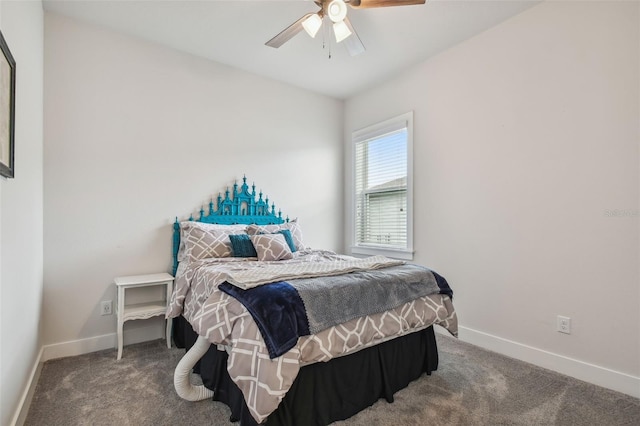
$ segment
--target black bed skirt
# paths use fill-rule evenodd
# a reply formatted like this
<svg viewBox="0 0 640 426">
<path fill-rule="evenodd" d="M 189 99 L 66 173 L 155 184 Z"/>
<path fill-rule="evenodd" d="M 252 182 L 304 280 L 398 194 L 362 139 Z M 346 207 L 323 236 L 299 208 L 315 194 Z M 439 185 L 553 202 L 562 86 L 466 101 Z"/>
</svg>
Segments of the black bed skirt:
<svg viewBox="0 0 640 426">
<path fill-rule="evenodd" d="M 303 367 L 277 410 L 268 417 L 265 424 L 272 426 L 326 425 L 334 421 L 347 419 L 382 398 L 391 403 L 395 392 L 405 387 L 424 373 L 429 374 L 438 368 L 438 355 L 433 326 L 427 329 L 385 342 L 349 355 Z M 226 368 L 227 352 L 217 350 L 213 344 L 194 370 L 201 375 L 204 385 L 215 392 L 214 400 L 224 402 L 231 410 L 230 422 L 240 421 L 240 426 L 256 426 L 256 422 L 250 414 L 240 390 L 230 377 Z M 198 337 L 187 321 L 181 317 L 174 320 L 174 341 L 178 347 L 190 348 Z"/>
</svg>

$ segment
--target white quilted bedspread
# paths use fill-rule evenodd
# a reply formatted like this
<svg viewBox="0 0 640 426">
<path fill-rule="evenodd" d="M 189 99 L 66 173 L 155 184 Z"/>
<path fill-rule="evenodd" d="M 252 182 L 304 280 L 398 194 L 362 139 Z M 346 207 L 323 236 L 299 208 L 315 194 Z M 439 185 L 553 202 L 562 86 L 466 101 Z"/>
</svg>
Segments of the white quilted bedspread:
<svg viewBox="0 0 640 426">
<path fill-rule="evenodd" d="M 373 256 L 365 258 L 344 258 L 323 262 L 304 261 L 300 262 L 259 262 L 253 267 L 241 270 L 228 271 L 226 281 L 245 290 L 265 284 L 280 281 L 284 281 L 299 278 L 307 278 L 325 276 L 333 276 L 352 272 L 376 269 L 403 264 L 405 262 L 390 259 L 383 256 Z"/>
</svg>

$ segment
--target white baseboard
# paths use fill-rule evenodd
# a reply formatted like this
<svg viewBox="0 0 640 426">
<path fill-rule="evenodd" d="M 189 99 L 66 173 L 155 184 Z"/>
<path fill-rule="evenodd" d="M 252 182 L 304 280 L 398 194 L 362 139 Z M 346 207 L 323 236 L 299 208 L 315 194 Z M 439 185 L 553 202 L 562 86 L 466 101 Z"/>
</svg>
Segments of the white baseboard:
<svg viewBox="0 0 640 426">
<path fill-rule="evenodd" d="M 547 351 L 469 328 L 459 326 L 459 340 L 523 361 L 590 383 L 620 392 L 640 399 L 640 378 L 627 374 Z M 445 330 L 435 326 L 437 332 L 449 335 Z"/>
<path fill-rule="evenodd" d="M 110 333 L 108 334 L 82 339 L 53 344 L 43 346 L 43 351 L 42 362 L 58 358 L 80 355 L 93 352 L 117 347 L 117 333 Z M 165 328 L 158 325 L 150 325 L 150 326 L 135 328 L 124 331 L 123 336 L 124 345 L 134 344 L 157 339 L 164 338 Z"/>
<path fill-rule="evenodd" d="M 28 380 L 27 385 L 24 390 L 18 403 L 18 405 L 11 421 L 11 426 L 22 426 L 26 419 L 28 412 L 42 368 L 43 347 L 41 348 L 35 362 Z"/>
</svg>

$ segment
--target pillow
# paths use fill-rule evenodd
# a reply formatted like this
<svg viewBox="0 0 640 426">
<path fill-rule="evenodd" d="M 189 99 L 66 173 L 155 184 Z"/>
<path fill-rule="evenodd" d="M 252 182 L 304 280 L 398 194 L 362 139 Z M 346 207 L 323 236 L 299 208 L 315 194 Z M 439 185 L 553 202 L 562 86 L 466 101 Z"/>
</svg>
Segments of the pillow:
<svg viewBox="0 0 640 426">
<path fill-rule="evenodd" d="M 257 257 L 259 261 L 275 261 L 289 259 L 293 257 L 292 253 L 283 235 L 275 233 L 277 234 L 267 234 L 251 235 L 250 238 L 254 246 L 257 253 Z"/>
<path fill-rule="evenodd" d="M 212 258 L 227 257 L 231 256 L 232 250 L 229 235 L 245 233 L 246 225 L 230 225 L 210 224 L 192 221 L 180 222 L 180 245 L 178 253 L 178 261 L 193 260 L 198 260 L 208 258 Z"/>
<path fill-rule="evenodd" d="M 282 230 L 289 230 L 296 250 L 302 250 L 306 248 L 303 242 L 302 230 L 297 220 L 293 220 L 286 223 L 274 225 L 265 225 L 261 226 L 257 225 L 249 225 L 246 230 L 249 235 L 266 234 L 271 234 L 276 233 Z"/>
<path fill-rule="evenodd" d="M 296 252 L 296 249 L 291 232 L 289 229 L 283 229 L 276 232 L 277 233 L 282 234 L 285 238 L 285 240 L 291 251 L 292 252 Z"/>
<path fill-rule="evenodd" d="M 248 234 L 244 233 L 243 234 L 229 235 L 232 247 L 233 257 L 257 257 L 257 253 L 255 248 Z"/>
</svg>

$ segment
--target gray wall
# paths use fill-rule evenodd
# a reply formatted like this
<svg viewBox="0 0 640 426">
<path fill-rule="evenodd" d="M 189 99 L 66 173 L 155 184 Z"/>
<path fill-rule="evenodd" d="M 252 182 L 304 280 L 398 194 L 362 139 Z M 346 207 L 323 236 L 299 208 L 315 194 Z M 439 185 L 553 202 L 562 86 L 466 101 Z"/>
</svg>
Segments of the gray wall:
<svg viewBox="0 0 640 426">
<path fill-rule="evenodd" d="M 0 425 L 10 425 L 32 375 L 41 349 L 40 329 L 42 304 L 43 272 L 43 174 L 42 170 L 43 154 L 43 10 L 40 2 L 4 2 L 0 3 L 0 27 L 17 65 L 16 91 L 15 154 L 15 179 L 0 178 L 0 384 Z"/>
<path fill-rule="evenodd" d="M 640 396 L 639 191 L 639 6 L 637 2 L 545 2 L 412 68 L 383 85 L 347 100 L 345 108 L 345 139 L 349 141 L 354 130 L 413 109 L 414 113 L 414 187 L 415 261 L 434 268 L 450 280 L 462 328 L 461 338 L 491 349 Z M 570 336 L 556 332 L 556 315 L 571 316 L 573 329 Z M 351 149 L 346 148 L 346 168 L 350 171 Z M 626 212 L 624 217 L 609 216 L 615 210 Z M 352 235 L 350 218 L 347 214 L 347 236 Z"/>
<path fill-rule="evenodd" d="M 75 20 L 47 12 L 45 22 L 45 161 L 44 234 L 45 270 L 43 336 L 47 351 L 45 357 L 86 351 L 96 347 L 113 347 L 116 316 L 99 316 L 100 300 L 115 300 L 114 276 L 168 271 L 171 265 L 171 230 L 175 216 L 185 219 L 246 174 L 250 185 L 254 181 L 286 216 L 299 217 L 307 245 L 342 250 L 342 205 L 342 102 Z M 124 324 L 133 341 L 161 335 L 162 325 L 145 321 Z M 134 332 L 138 325 L 154 329 Z"/>
</svg>

